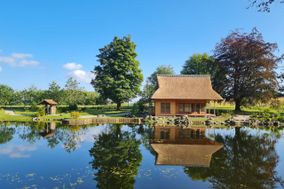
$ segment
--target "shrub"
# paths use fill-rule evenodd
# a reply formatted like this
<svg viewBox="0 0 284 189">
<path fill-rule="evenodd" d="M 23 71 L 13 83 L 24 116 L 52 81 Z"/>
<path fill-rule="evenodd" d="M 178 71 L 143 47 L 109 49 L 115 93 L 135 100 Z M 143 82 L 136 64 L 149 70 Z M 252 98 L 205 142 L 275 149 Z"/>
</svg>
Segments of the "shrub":
<svg viewBox="0 0 284 189">
<path fill-rule="evenodd" d="M 283 121 L 284 118 L 283 117 L 280 113 L 276 112 L 277 113 L 269 112 L 269 110 L 264 110 L 263 112 L 253 113 L 251 116 L 252 119 L 256 119 L 260 121 Z"/>
<path fill-rule="evenodd" d="M 78 105 L 76 104 L 69 104 L 69 111 L 74 111 L 78 110 Z"/>
<path fill-rule="evenodd" d="M 62 107 L 59 106 L 57 109 L 58 112 L 61 113 L 68 112 L 69 111 L 69 107 L 64 107 L 66 106 Z"/>
<path fill-rule="evenodd" d="M 36 112 L 37 117 L 40 117 L 45 115 L 45 108 L 43 107 L 39 107 L 37 110 L 37 114 Z"/>
<path fill-rule="evenodd" d="M 79 112 L 74 111 L 70 113 L 70 116 L 74 119 L 78 119 L 80 116 L 80 112 Z"/>
<path fill-rule="evenodd" d="M 30 110 L 33 111 L 38 111 L 38 107 L 36 103 L 32 103 L 30 107 Z"/>
<path fill-rule="evenodd" d="M 276 99 L 272 99 L 274 100 L 271 100 L 270 105 L 272 108 L 279 109 L 281 104 L 280 100 Z"/>
<path fill-rule="evenodd" d="M 143 115 L 147 113 L 147 109 L 144 102 L 141 100 L 139 100 L 139 101 L 133 104 L 131 111 L 131 115 L 135 116 L 139 116 Z"/>
</svg>

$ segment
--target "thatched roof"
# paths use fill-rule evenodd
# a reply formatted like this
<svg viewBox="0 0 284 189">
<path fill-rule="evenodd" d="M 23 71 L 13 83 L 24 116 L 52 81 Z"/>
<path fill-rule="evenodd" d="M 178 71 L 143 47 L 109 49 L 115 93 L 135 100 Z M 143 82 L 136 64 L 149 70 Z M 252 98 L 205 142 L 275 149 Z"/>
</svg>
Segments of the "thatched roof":
<svg viewBox="0 0 284 189">
<path fill-rule="evenodd" d="M 201 100 L 222 100 L 222 98 L 217 92 L 213 90 L 211 83 L 210 76 L 208 75 L 158 75 L 157 78 L 159 87 L 154 94 L 153 93 L 152 99 L 189 99 L 194 100 L 192 99 Z"/>
<path fill-rule="evenodd" d="M 210 167 L 210 163 L 212 155 L 223 147 L 223 145 L 217 143 L 213 145 L 199 145 L 177 144 L 151 144 L 152 147 L 157 154 L 156 163 L 158 165 L 178 165 L 182 166 L 199 167 Z"/>
<path fill-rule="evenodd" d="M 46 104 L 53 105 L 57 105 L 57 102 L 53 101 L 55 100 L 49 99 L 45 99 L 39 104 Z"/>
</svg>

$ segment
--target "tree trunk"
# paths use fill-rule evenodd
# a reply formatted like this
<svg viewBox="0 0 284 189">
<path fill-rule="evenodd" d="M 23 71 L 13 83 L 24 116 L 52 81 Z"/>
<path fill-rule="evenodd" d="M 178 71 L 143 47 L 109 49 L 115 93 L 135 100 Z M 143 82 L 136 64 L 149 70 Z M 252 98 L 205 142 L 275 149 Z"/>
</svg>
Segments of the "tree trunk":
<svg viewBox="0 0 284 189">
<path fill-rule="evenodd" d="M 116 109 L 117 111 L 121 110 L 121 103 L 119 103 L 121 102 L 117 103 L 117 108 Z"/>
<path fill-rule="evenodd" d="M 239 99 L 235 99 L 235 111 L 236 113 L 241 112 L 241 107 L 240 109 L 241 104 L 241 100 Z"/>
</svg>

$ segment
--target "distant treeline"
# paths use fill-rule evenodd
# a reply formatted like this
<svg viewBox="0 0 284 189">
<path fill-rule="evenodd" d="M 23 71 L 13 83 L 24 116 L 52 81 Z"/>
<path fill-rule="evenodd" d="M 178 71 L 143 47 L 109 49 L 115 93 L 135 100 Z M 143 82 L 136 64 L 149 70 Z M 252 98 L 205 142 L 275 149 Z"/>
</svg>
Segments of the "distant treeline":
<svg viewBox="0 0 284 189">
<path fill-rule="evenodd" d="M 44 99 L 52 99 L 62 105 L 68 105 L 72 104 L 81 105 L 86 105 L 105 104 L 104 100 L 101 99 L 99 94 L 95 92 L 90 92 L 79 86 L 79 82 L 72 78 L 69 78 L 66 83 L 64 87 L 61 87 L 54 81 L 50 83 L 48 89 L 44 90 L 39 89 L 33 86 L 23 90 L 16 90 L 9 86 L 0 84 L 0 105 L 36 105 Z"/>
</svg>

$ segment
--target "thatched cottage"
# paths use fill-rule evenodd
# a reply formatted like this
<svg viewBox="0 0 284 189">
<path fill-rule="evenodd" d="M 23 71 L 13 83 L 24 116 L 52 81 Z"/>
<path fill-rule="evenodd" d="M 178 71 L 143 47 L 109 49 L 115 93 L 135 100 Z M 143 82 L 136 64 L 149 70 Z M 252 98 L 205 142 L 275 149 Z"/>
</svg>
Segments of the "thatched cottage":
<svg viewBox="0 0 284 189">
<path fill-rule="evenodd" d="M 206 115 L 206 111 L 205 107 L 207 102 L 212 101 L 218 101 L 223 100 L 221 96 L 213 89 L 211 84 L 210 75 L 158 75 L 157 78 L 158 84 L 158 88 L 153 95 L 152 99 L 154 102 L 154 106 L 155 116 L 162 116 L 171 115 L 169 116 L 177 115 L 181 115 L 202 116 Z"/>
</svg>

